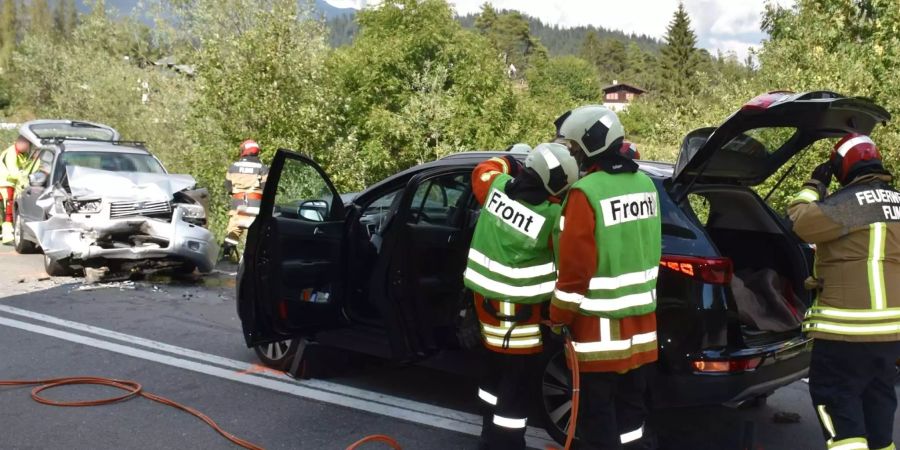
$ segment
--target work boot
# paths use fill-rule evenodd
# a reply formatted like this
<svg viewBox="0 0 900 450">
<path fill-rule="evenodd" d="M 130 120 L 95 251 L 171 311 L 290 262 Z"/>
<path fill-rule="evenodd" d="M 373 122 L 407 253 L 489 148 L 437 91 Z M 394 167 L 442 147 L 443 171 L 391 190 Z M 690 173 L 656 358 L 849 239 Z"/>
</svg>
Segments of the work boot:
<svg viewBox="0 0 900 450">
<path fill-rule="evenodd" d="M 226 259 L 231 262 L 235 263 L 239 262 L 240 258 L 238 247 L 234 244 L 227 240 L 221 245 L 222 251 L 222 255 L 221 259 Z"/>
<path fill-rule="evenodd" d="M 8 244 L 14 241 L 14 230 L 12 222 L 2 222 L 2 244 Z"/>
</svg>

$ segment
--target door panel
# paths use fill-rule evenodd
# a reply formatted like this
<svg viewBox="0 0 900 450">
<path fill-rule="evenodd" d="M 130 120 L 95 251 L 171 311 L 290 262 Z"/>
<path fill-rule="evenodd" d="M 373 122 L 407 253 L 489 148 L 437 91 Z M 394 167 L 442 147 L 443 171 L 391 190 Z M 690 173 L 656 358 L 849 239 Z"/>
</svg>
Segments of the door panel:
<svg viewBox="0 0 900 450">
<path fill-rule="evenodd" d="M 404 336 L 396 339 L 395 350 L 413 355 L 425 355 L 438 349 L 442 344 L 435 339 L 439 327 L 452 327 L 458 313 L 463 290 L 462 278 L 472 231 L 468 226 L 470 209 L 474 203 L 470 186 L 471 167 L 441 169 L 416 176 L 408 183 L 397 219 L 397 226 L 392 232 L 400 236 L 395 241 L 389 265 L 390 281 L 388 300 L 394 305 Z"/>
<path fill-rule="evenodd" d="M 268 176 L 259 215 L 249 231 L 240 280 L 238 303 L 247 343 L 251 345 L 297 336 L 312 336 L 315 332 L 340 326 L 343 284 L 339 278 L 344 228 L 344 207 L 339 195 L 327 176 L 317 164 L 308 158 L 288 150 L 278 150 Z"/>
</svg>

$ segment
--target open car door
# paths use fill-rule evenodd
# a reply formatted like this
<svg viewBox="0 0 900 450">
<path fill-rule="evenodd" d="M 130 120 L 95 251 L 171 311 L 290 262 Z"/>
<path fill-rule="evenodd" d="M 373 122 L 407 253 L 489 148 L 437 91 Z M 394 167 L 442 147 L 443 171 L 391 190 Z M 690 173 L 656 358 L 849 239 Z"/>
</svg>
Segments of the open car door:
<svg viewBox="0 0 900 450">
<path fill-rule="evenodd" d="M 674 172 L 673 186 L 683 194 L 694 183 L 718 183 L 754 186 L 762 183 L 792 158 L 820 139 L 841 137 L 848 133 L 869 134 L 877 124 L 890 120 L 890 114 L 883 108 L 866 99 L 845 97 L 832 92 L 818 91 L 806 93 L 775 92 L 758 96 L 744 105 L 717 128 L 703 128 L 693 131 L 684 139 Z"/>
<path fill-rule="evenodd" d="M 434 169 L 418 174 L 412 178 L 404 189 L 397 214 L 385 240 L 390 252 L 387 264 L 388 282 L 380 305 L 390 337 L 392 351 L 397 359 L 415 359 L 429 354 L 445 346 L 441 339 L 446 336 L 453 336 L 464 289 L 462 276 L 475 223 L 473 213 L 477 206 L 471 191 L 471 166 Z"/>
<path fill-rule="evenodd" d="M 270 168 L 258 216 L 249 230 L 238 285 L 238 310 L 248 347 L 298 336 L 311 336 L 319 331 L 341 326 L 343 286 L 339 279 L 345 218 L 344 204 L 329 178 L 312 159 L 288 150 L 279 149 Z"/>
</svg>

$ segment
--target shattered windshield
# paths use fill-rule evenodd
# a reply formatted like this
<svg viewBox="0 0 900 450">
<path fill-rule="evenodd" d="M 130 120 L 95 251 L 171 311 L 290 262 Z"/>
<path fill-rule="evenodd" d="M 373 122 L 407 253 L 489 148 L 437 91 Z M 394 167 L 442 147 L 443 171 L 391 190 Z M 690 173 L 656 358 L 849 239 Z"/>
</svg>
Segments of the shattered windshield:
<svg viewBox="0 0 900 450">
<path fill-rule="evenodd" d="M 165 170 L 155 158 L 147 154 L 118 153 L 110 152 L 67 152 L 62 154 L 58 163 L 58 167 L 74 166 L 102 170 L 120 172 L 132 172 L 166 174 Z"/>
<path fill-rule="evenodd" d="M 89 124 L 74 122 L 72 123 L 51 123 L 30 125 L 30 129 L 39 139 L 66 138 L 96 140 L 112 140 L 115 136 L 114 131 L 106 128 L 99 127 Z"/>
</svg>

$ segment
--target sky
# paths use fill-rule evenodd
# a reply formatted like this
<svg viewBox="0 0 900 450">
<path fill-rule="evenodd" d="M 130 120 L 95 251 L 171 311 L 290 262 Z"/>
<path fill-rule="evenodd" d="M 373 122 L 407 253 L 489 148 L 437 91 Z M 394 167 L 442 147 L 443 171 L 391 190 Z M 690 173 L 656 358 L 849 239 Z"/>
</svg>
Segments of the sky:
<svg viewBox="0 0 900 450">
<path fill-rule="evenodd" d="M 662 38 L 680 0 L 448 0 L 460 15 L 478 12 L 485 1 L 491 3 L 495 8 L 517 10 L 540 19 L 545 23 L 567 27 L 591 25 Z M 773 2 L 785 6 L 792 6 L 796 0 L 683 0 L 693 27 L 698 36 L 698 46 L 714 53 L 718 50 L 725 52 L 734 51 L 742 61 L 752 47 L 758 47 L 765 36 L 760 30 L 761 15 L 767 2 Z M 350 7 L 358 9 L 368 4 L 378 3 L 380 0 L 325 0 L 334 6 L 345 8 Z"/>
</svg>

